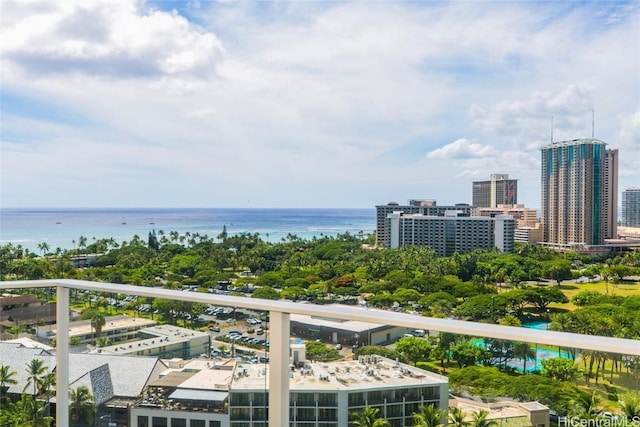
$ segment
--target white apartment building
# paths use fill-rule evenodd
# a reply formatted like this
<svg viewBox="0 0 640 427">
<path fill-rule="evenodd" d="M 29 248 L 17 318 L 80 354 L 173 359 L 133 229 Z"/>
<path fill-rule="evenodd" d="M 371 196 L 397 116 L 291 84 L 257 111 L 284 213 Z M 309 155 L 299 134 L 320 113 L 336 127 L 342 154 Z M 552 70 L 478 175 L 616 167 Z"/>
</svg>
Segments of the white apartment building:
<svg viewBox="0 0 640 427">
<path fill-rule="evenodd" d="M 407 205 L 400 205 L 396 202 L 390 202 L 385 205 L 376 205 L 376 242 L 381 245 L 385 245 L 388 237 L 389 232 L 387 228 L 387 215 L 396 212 L 402 212 L 408 214 L 421 214 L 427 216 L 444 216 L 447 211 L 458 211 L 463 215 L 470 216 L 472 209 L 470 205 L 463 203 L 456 204 L 452 206 L 438 205 L 436 200 L 416 199 L 408 201 Z"/>
<path fill-rule="evenodd" d="M 438 256 L 450 256 L 455 253 L 463 253 L 478 249 L 486 249 L 491 250 L 496 248 L 501 252 L 514 252 L 514 239 L 515 221 L 511 215 L 498 215 L 494 217 L 469 217 L 457 211 L 448 211 L 443 217 L 427 216 L 420 214 L 405 214 L 401 212 L 395 212 L 387 215 L 387 233 L 386 248 L 395 248 L 405 245 L 428 246 L 435 250 Z"/>
</svg>

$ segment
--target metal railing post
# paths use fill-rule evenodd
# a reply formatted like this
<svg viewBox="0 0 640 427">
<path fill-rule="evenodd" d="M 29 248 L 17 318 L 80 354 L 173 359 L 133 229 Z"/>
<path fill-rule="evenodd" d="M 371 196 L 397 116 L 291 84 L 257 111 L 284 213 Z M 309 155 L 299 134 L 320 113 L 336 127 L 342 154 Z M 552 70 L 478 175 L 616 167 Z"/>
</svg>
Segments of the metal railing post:
<svg viewBox="0 0 640 427">
<path fill-rule="evenodd" d="M 290 364 L 289 360 L 290 318 L 290 314 L 276 311 L 270 311 L 270 320 L 269 371 L 269 427 L 281 427 L 289 425 L 289 404 L 290 400 L 289 391 L 289 376 Z"/>
<path fill-rule="evenodd" d="M 61 426 L 69 426 L 69 310 L 69 288 L 59 285 L 57 285 L 56 315 L 57 320 L 56 335 L 56 425 Z"/>
</svg>

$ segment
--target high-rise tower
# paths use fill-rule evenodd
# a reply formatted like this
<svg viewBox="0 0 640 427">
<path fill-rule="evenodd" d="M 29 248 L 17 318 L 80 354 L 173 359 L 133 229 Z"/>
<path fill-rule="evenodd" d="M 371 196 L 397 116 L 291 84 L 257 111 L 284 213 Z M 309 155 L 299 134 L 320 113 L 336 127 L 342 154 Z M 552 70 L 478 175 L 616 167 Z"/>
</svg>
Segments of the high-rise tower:
<svg viewBox="0 0 640 427">
<path fill-rule="evenodd" d="M 606 150 L 605 142 L 591 138 L 567 141 L 556 142 L 542 148 L 542 186 L 541 218 L 544 242 L 566 245 L 574 244 L 598 245 L 603 243 L 605 238 L 615 237 L 617 213 L 617 174 L 618 150 Z"/>
<path fill-rule="evenodd" d="M 509 178 L 509 174 L 491 174 L 489 181 L 473 181 L 472 205 L 475 207 L 486 208 L 495 208 L 499 205 L 512 205 L 517 204 L 517 180 Z"/>
<path fill-rule="evenodd" d="M 622 226 L 631 227 L 640 227 L 640 188 L 628 188 L 622 192 Z"/>
</svg>

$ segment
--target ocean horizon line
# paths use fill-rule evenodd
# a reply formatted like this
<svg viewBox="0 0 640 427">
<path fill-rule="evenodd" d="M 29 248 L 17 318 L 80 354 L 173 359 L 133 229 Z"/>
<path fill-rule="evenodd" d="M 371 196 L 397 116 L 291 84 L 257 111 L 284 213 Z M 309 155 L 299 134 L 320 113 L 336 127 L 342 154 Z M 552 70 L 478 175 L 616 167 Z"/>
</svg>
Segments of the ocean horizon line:
<svg viewBox="0 0 640 427">
<path fill-rule="evenodd" d="M 128 241 L 135 235 L 144 237 L 152 231 L 174 231 L 184 235 L 216 236 L 225 229 L 229 235 L 252 234 L 257 233 L 269 241 L 276 241 L 292 234 L 305 239 L 329 235 L 334 236 L 343 233 L 373 232 L 376 226 L 375 207 L 367 208 L 203 208 L 147 208 L 143 207 L 133 208 L 122 207 L 100 208 L 46 207 L 32 208 L 2 207 L 0 211 L 0 244 L 20 244 L 35 252 L 44 242 L 50 247 L 73 247 L 82 235 L 90 240 L 113 237 L 118 242 Z"/>
<path fill-rule="evenodd" d="M 40 211 L 44 210 L 55 211 L 71 210 L 102 211 L 108 210 L 112 211 L 125 210 L 211 210 L 215 209 L 234 210 L 336 210 L 340 209 L 357 210 L 371 210 L 375 209 L 375 204 L 370 207 L 307 207 L 224 207 L 220 206 L 216 207 L 163 207 L 159 206 L 151 207 L 75 207 L 72 206 L 62 207 L 33 206 L 35 207 L 15 206 L 6 206 L 0 207 L 0 211 L 5 210 L 35 210 Z"/>
</svg>

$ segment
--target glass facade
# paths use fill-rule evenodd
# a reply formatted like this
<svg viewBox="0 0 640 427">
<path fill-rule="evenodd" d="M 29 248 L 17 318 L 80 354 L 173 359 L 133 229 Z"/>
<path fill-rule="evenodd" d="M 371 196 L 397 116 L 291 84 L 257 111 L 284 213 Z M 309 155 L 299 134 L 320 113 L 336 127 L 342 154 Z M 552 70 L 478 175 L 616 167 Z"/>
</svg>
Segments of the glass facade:
<svg viewBox="0 0 640 427">
<path fill-rule="evenodd" d="M 622 192 L 622 218 L 621 225 L 628 227 L 640 227 L 640 188 L 629 188 Z"/>
<path fill-rule="evenodd" d="M 541 221 L 543 229 L 543 242 L 567 245 L 579 244 L 600 245 L 611 231 L 607 225 L 608 217 L 613 215 L 616 207 L 610 207 L 609 199 L 615 200 L 614 195 L 609 194 L 606 183 L 611 183 L 613 189 L 617 180 L 617 167 L 609 167 L 608 162 L 613 161 L 607 156 L 606 143 L 593 139 L 579 139 L 554 143 L 542 148 L 541 205 Z"/>
</svg>

